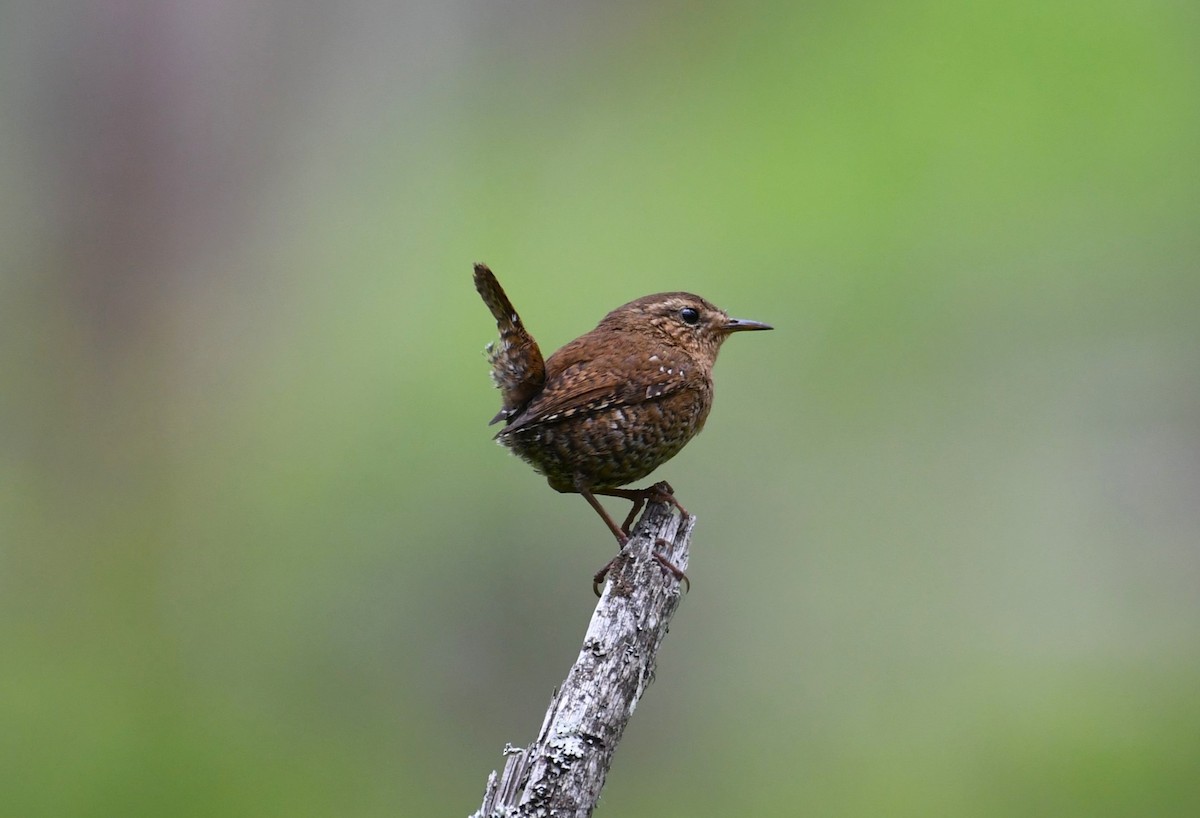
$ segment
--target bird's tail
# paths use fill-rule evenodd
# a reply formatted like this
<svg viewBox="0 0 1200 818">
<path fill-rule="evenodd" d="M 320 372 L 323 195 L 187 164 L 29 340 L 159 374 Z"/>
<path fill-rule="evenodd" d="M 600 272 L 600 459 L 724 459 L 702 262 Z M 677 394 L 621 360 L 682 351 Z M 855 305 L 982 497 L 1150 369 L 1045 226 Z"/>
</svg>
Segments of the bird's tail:
<svg viewBox="0 0 1200 818">
<path fill-rule="evenodd" d="M 500 345 L 489 344 L 487 350 L 493 380 L 502 393 L 503 409 L 489 422 L 510 421 L 541 390 L 545 382 L 545 364 L 537 343 L 525 329 L 520 318 L 492 272 L 485 264 L 475 263 L 474 268 L 474 281 L 477 290 L 495 318 L 500 335 Z"/>
</svg>

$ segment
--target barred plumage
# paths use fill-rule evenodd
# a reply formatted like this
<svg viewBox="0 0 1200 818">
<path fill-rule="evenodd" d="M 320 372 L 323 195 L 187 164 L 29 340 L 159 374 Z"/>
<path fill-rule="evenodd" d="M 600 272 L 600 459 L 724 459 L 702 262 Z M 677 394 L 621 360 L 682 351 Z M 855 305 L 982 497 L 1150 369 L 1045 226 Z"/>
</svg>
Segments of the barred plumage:
<svg viewBox="0 0 1200 818">
<path fill-rule="evenodd" d="M 558 492 L 579 492 L 591 503 L 622 544 L 629 532 L 617 526 L 593 496 L 599 494 L 639 501 L 663 493 L 663 489 L 625 490 L 618 488 L 645 477 L 676 454 L 704 427 L 713 399 L 712 369 L 722 342 L 736 331 L 772 329 L 764 323 L 734 319 L 701 297 L 683 291 L 648 295 L 613 310 L 590 332 L 568 343 L 545 360 L 491 271 L 484 264 L 475 265 L 475 285 L 497 321 L 501 343 L 489 353 L 493 379 L 502 393 L 503 406 L 492 422 L 507 421 L 496 439 L 538 470 Z"/>
</svg>

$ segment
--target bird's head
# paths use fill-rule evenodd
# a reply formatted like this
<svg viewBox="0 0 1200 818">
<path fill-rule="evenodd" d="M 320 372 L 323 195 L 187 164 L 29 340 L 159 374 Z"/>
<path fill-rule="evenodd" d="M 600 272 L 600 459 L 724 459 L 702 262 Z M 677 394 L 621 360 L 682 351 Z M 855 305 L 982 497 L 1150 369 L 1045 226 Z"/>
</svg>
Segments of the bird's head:
<svg viewBox="0 0 1200 818">
<path fill-rule="evenodd" d="M 685 292 L 668 292 L 645 296 L 615 309 L 603 319 L 597 329 L 607 329 L 625 333 L 647 334 L 656 335 L 689 353 L 693 358 L 706 360 L 710 366 L 725 339 L 735 332 L 774 329 L 769 325 L 756 321 L 732 318 L 722 310 L 699 296 Z"/>
</svg>

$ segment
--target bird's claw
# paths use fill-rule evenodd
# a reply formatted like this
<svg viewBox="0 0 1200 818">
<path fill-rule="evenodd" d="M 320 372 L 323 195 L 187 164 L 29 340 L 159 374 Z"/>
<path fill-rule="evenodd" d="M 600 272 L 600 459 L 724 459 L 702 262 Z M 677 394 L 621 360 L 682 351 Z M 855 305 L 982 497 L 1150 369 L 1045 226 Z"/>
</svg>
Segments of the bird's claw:
<svg viewBox="0 0 1200 818">
<path fill-rule="evenodd" d="M 684 593 L 690 593 L 690 581 L 685 572 L 673 563 L 665 556 L 655 549 L 651 555 L 664 571 L 673 577 L 684 586 Z M 609 573 L 622 557 L 623 551 L 605 564 L 593 577 L 593 592 L 597 597 L 601 597 L 603 585 Z M 669 547 L 671 543 L 663 538 L 657 538 L 656 547 Z"/>
</svg>

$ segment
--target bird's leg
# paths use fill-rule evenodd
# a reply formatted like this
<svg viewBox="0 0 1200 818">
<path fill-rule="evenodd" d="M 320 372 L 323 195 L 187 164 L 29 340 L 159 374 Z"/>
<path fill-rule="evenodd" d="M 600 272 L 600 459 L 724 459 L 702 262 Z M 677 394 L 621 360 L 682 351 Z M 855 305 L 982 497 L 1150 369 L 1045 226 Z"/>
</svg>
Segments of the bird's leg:
<svg viewBox="0 0 1200 818">
<path fill-rule="evenodd" d="M 618 527 L 611 517 L 596 498 L 591 490 L 583 480 L 577 478 L 575 482 L 576 489 L 592 507 L 599 514 L 616 538 L 621 548 L 628 542 L 629 536 L 627 532 Z M 605 564 L 593 577 L 593 590 L 597 598 L 601 596 L 601 587 L 608 573 L 621 557 L 620 553 Z"/>
<path fill-rule="evenodd" d="M 628 536 L 631 531 L 631 527 L 637 515 L 643 507 L 646 501 L 663 502 L 669 503 L 679 510 L 684 517 L 690 516 L 688 512 L 674 496 L 672 487 L 665 481 L 661 481 L 651 486 L 641 489 L 623 489 L 615 488 L 595 490 L 595 494 L 617 497 L 631 501 L 633 506 L 622 526 L 622 531 Z"/>
<path fill-rule="evenodd" d="M 614 535 L 622 548 L 627 543 L 629 538 L 628 532 L 617 526 L 611 517 L 596 498 L 590 488 L 581 480 L 576 480 L 576 489 L 601 517 Z"/>
<path fill-rule="evenodd" d="M 645 499 L 642 497 L 638 497 L 632 500 L 632 506 L 626 518 L 622 524 L 622 530 L 627 534 L 631 534 L 632 526 L 638 514 L 645 504 Z"/>
<path fill-rule="evenodd" d="M 672 487 L 664 481 L 647 488 L 638 490 L 610 489 L 593 490 L 581 479 L 576 479 L 576 489 L 601 517 L 617 539 L 622 549 L 629 540 L 631 524 L 648 499 L 657 502 L 671 502 L 685 517 L 689 514 L 674 497 Z M 630 500 L 634 505 L 622 526 L 618 528 L 611 517 L 596 498 L 596 494 Z M 690 581 L 684 572 L 656 550 L 651 552 L 654 558 L 666 572 L 685 585 L 685 589 L 690 591 Z M 622 557 L 620 553 L 602 567 L 593 577 L 593 590 L 598 598 L 601 594 L 601 587 L 608 573 Z M 655 544 L 656 548 L 669 544 L 660 537 Z"/>
</svg>

